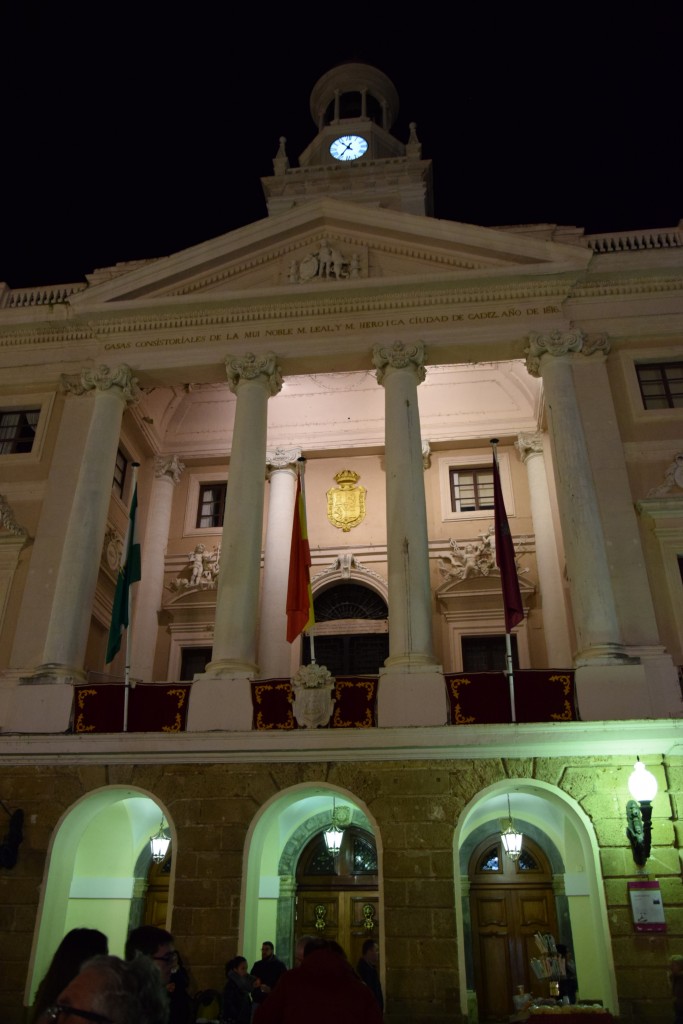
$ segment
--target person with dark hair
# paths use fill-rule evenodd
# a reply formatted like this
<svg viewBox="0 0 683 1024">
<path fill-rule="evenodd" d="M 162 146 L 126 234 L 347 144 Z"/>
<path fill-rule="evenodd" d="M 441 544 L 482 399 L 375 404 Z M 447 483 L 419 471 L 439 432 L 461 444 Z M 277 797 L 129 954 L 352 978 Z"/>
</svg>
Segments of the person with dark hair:
<svg viewBox="0 0 683 1024">
<path fill-rule="evenodd" d="M 165 986 L 171 982 L 172 971 L 177 962 L 177 956 L 174 946 L 174 938 L 168 931 L 151 925 L 143 925 L 131 931 L 125 945 L 125 957 L 127 961 L 131 961 L 137 953 L 141 953 L 152 960 L 160 973 Z"/>
<path fill-rule="evenodd" d="M 188 1024 L 193 1011 L 193 1002 L 188 995 L 189 975 L 175 948 L 173 935 L 167 931 L 156 926 L 144 925 L 135 929 L 129 934 L 125 948 L 126 960 L 131 961 L 138 952 L 150 958 L 157 967 L 169 996 L 170 1006 L 170 1024 Z"/>
<path fill-rule="evenodd" d="M 315 939 L 307 944 L 301 966 L 285 973 L 268 999 L 257 1009 L 253 1024 L 318 1024 L 323 1016 L 328 1024 L 382 1024 L 382 1013 L 369 989 L 358 977 L 349 963 L 343 950 L 336 942 L 319 939 Z"/>
<path fill-rule="evenodd" d="M 259 984 L 254 990 L 253 999 L 255 1003 L 262 1004 L 278 982 L 287 969 L 285 964 L 275 956 L 273 943 L 269 941 L 264 941 L 261 948 L 262 959 L 254 963 L 251 973 L 258 980 Z"/>
<path fill-rule="evenodd" d="M 123 961 L 114 956 L 99 956 L 85 962 L 81 971 L 60 994 L 56 1003 L 47 1010 L 47 1020 L 82 1020 L 84 1016 L 95 1024 L 168 1024 L 168 1001 L 158 972 L 147 957 L 138 954 L 131 961 Z"/>
<path fill-rule="evenodd" d="M 384 1011 L 384 1000 L 378 971 L 379 953 L 378 943 L 372 937 L 363 941 L 361 957 L 358 962 L 356 970 L 362 980 L 368 987 L 378 1003 L 380 1010 Z"/>
<path fill-rule="evenodd" d="M 77 928 L 70 931 L 65 935 L 53 956 L 51 963 L 38 988 L 30 1020 L 35 1023 L 48 1007 L 56 1001 L 58 995 L 79 972 L 83 963 L 91 958 L 108 952 L 108 937 L 98 930 L 86 928 Z"/>
<path fill-rule="evenodd" d="M 254 979 L 248 972 L 247 960 L 242 956 L 235 956 L 225 964 L 226 984 L 223 992 L 222 1005 L 222 1024 L 250 1024 L 252 1012 L 252 1001 L 251 994 L 254 984 Z"/>
</svg>

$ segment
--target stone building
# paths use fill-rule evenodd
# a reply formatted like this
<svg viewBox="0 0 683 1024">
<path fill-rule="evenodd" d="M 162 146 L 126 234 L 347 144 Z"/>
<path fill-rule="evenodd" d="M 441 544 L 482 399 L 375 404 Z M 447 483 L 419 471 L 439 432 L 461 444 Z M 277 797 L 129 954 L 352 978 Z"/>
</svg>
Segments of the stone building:
<svg viewBox="0 0 683 1024">
<path fill-rule="evenodd" d="M 118 954 L 131 924 L 144 920 L 168 925 L 199 989 L 222 987 L 224 961 L 239 951 L 252 962 L 265 938 L 287 962 L 302 931 L 337 937 L 355 958 L 366 935 L 378 938 L 388 1022 L 476 1021 L 508 1015 L 518 983 L 547 996 L 549 983 L 533 975 L 534 932 L 550 933 L 574 949 L 581 997 L 600 1001 L 623 1020 L 658 1021 L 667 1010 L 666 958 L 683 949 L 679 798 L 682 787 L 679 665 L 683 664 L 683 234 L 679 226 L 597 236 L 550 224 L 487 228 L 432 218 L 431 171 L 413 125 L 406 143 L 391 134 L 399 98 L 383 73 L 351 63 L 325 74 L 311 93 L 315 138 L 291 167 L 284 138 L 264 185 L 267 218 L 171 256 L 96 270 L 83 282 L 0 292 L 0 800 L 8 815 L 24 811 L 23 843 L 0 864 L 0 1003 L 3 1022 L 19 1024 L 61 936 L 75 925 L 101 926 Z M 286 641 L 286 594 L 298 458 L 306 459 L 305 486 L 316 617 L 313 651 L 334 679 L 328 689 L 293 688 L 300 665 L 309 663 L 311 638 Z M 504 673 L 505 624 L 493 539 L 491 438 L 498 438 L 500 478 L 517 557 L 524 616 L 513 632 L 514 700 Z M 107 638 L 136 462 L 143 571 L 133 595 L 129 690 L 125 690 L 125 649 L 105 666 Z M 626 835 L 627 781 L 638 755 L 657 779 L 650 858 L 638 866 Z M 500 835 L 510 817 L 525 839 L 517 862 L 502 854 Z M 163 864 L 152 863 L 148 840 L 162 822 L 172 840 Z M 664 927 L 629 898 L 660 893 Z M 340 854 L 327 853 L 323 835 L 333 820 L 344 828 Z M 322 726 L 315 728 L 302 705 L 312 691 Z"/>
</svg>

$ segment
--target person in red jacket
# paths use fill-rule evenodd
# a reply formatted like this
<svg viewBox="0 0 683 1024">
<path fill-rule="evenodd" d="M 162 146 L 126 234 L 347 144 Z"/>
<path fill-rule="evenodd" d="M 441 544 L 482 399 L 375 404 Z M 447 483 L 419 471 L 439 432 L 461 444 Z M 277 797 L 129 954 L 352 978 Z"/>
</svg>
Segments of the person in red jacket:
<svg viewBox="0 0 683 1024">
<path fill-rule="evenodd" d="M 355 974 L 342 949 L 336 942 L 316 939 L 307 944 L 301 966 L 289 971 L 281 977 L 276 988 L 256 1011 L 253 1024 L 320 1024 L 321 1018 L 328 1024 L 382 1024 L 382 1013 L 370 990 Z"/>
</svg>

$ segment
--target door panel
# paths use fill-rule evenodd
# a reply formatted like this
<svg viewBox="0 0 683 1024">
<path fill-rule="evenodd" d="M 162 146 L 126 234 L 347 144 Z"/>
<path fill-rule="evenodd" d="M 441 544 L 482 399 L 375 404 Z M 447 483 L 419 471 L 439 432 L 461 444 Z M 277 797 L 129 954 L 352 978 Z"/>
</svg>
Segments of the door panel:
<svg viewBox="0 0 683 1024">
<path fill-rule="evenodd" d="M 318 890 L 300 892 L 297 898 L 297 936 L 307 934 L 338 942 L 354 965 L 360 957 L 363 942 L 368 938 L 378 939 L 378 892 L 367 892 Z"/>
<path fill-rule="evenodd" d="M 506 1021 L 513 1012 L 512 996 L 517 985 L 524 984 L 525 990 L 540 995 L 548 996 L 548 983 L 536 979 L 530 967 L 530 959 L 539 954 L 533 937 L 536 932 L 550 933 L 557 937 L 557 922 L 551 872 L 545 856 L 538 846 L 525 838 L 529 855 L 526 867 L 512 862 L 499 851 L 497 855 L 491 849 L 501 842 L 495 834 L 478 846 L 470 861 L 470 907 L 471 911 L 474 977 L 480 1021 Z"/>
</svg>

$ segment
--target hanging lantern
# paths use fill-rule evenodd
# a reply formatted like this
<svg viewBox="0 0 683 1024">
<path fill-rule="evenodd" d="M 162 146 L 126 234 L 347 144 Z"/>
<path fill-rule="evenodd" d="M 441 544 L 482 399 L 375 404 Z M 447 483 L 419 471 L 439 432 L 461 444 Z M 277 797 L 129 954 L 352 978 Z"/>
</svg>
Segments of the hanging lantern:
<svg viewBox="0 0 683 1024">
<path fill-rule="evenodd" d="M 166 833 L 163 818 L 162 816 L 159 831 L 150 837 L 150 845 L 152 856 L 153 863 L 160 863 L 165 859 L 171 840 L 170 836 Z"/>
<path fill-rule="evenodd" d="M 341 846 L 343 835 L 343 829 L 340 825 L 336 809 L 335 799 L 333 797 L 333 805 L 331 821 L 329 826 L 323 834 L 327 849 L 336 856 L 339 852 Z"/>
<path fill-rule="evenodd" d="M 508 819 L 507 826 L 501 832 L 501 841 L 506 854 L 512 861 L 517 861 L 522 851 L 522 846 L 523 834 L 515 829 L 511 818 L 510 799 L 508 793 Z"/>
</svg>

